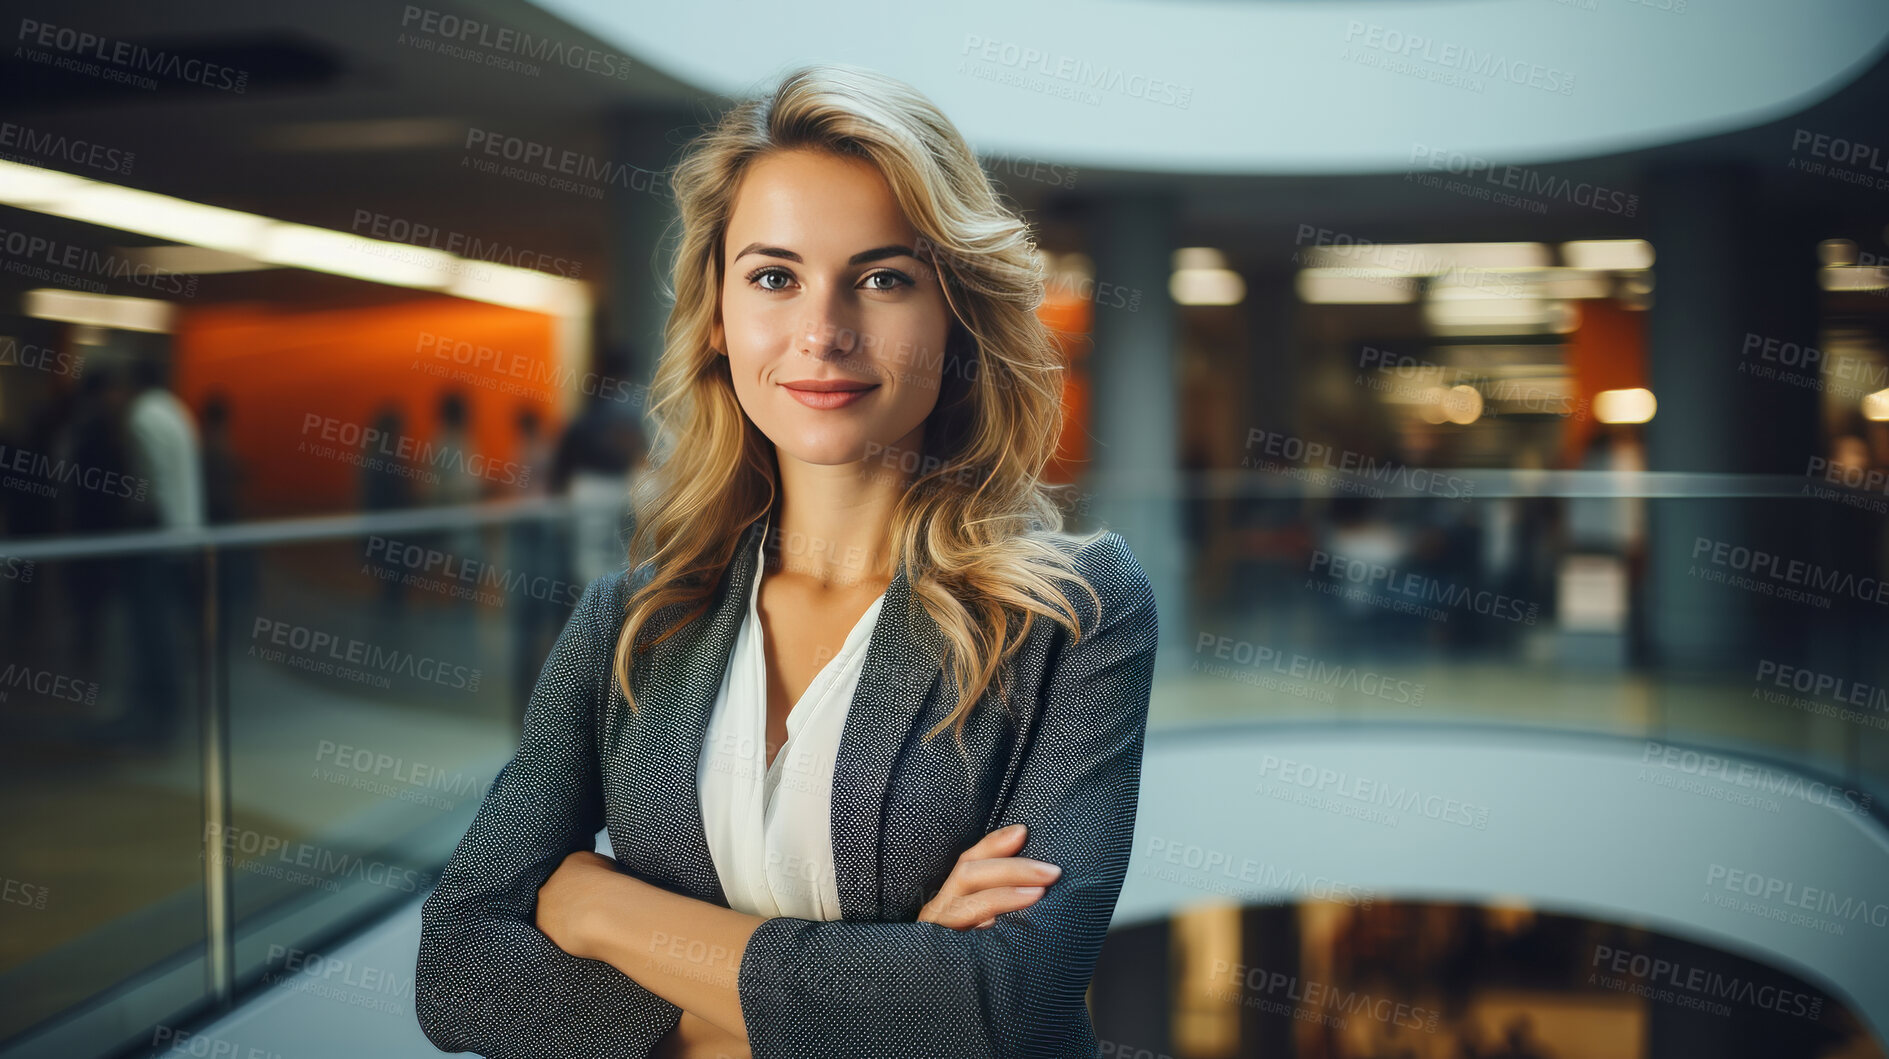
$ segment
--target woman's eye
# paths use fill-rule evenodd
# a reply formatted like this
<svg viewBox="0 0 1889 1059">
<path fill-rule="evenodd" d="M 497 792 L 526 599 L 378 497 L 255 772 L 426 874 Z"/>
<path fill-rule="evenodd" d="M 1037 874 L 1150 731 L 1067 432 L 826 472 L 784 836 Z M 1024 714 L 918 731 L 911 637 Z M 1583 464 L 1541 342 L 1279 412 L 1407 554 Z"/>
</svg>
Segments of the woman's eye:
<svg viewBox="0 0 1889 1059">
<path fill-rule="evenodd" d="M 877 285 L 869 286 L 869 289 L 879 291 L 888 291 L 896 289 L 900 286 L 914 284 L 911 279 L 895 271 L 883 270 L 866 276 L 866 283 L 871 284 L 879 280 L 887 280 L 892 282 L 882 286 Z"/>
<path fill-rule="evenodd" d="M 770 267 L 755 271 L 748 278 L 750 283 L 768 291 L 777 291 L 785 288 L 781 286 L 770 286 L 765 281 L 767 277 L 774 276 L 785 280 L 789 278 L 785 271 L 776 267 Z"/>
</svg>

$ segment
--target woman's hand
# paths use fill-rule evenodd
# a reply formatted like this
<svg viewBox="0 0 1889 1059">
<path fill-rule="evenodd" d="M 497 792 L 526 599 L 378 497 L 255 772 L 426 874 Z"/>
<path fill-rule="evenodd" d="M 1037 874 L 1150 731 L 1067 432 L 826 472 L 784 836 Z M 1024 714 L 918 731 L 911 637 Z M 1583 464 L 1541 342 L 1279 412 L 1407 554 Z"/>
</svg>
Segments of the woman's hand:
<svg viewBox="0 0 1889 1059">
<path fill-rule="evenodd" d="M 938 923 L 959 930 L 989 928 L 1000 913 L 1019 910 L 1034 904 L 1061 873 L 1061 867 L 1043 861 L 1009 855 L 1021 848 L 1026 832 L 1025 825 L 1019 824 L 993 831 L 963 853 L 938 894 L 921 909 L 917 921 Z"/>
<path fill-rule="evenodd" d="M 566 856 L 538 891 L 534 925 L 562 950 L 579 958 L 602 959 L 593 942 L 593 910 L 604 907 L 626 877 L 619 872 L 613 860 L 592 851 L 576 851 Z"/>
</svg>

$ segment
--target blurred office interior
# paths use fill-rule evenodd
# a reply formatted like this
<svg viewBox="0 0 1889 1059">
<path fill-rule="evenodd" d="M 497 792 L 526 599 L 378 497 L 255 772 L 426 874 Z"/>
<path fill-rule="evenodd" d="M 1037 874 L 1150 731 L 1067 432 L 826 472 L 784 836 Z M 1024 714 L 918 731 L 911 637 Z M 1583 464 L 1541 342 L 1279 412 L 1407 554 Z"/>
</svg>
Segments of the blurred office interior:
<svg viewBox="0 0 1889 1059">
<path fill-rule="evenodd" d="M 954 119 L 1036 231 L 1050 279 L 1041 314 L 1068 355 L 1067 426 L 1054 472 L 1072 530 L 1119 529 L 1156 585 L 1162 629 L 1133 861 L 1089 997 L 1103 1056 L 1236 1057 L 1882 1057 L 1889 1028 L 1889 589 L 1889 9 L 1860 3 L 1517 0 L 972 7 L 919 14 L 844 7 L 650 10 L 595 0 L 62 6 L 12 3 L 0 67 L 0 857 L 0 1059 L 168 1054 L 435 1055 L 412 1016 L 417 907 L 516 742 L 526 692 L 585 583 L 619 567 L 623 488 L 647 457 L 644 390 L 661 343 L 667 168 L 700 125 L 801 60 L 855 61 L 912 82 Z M 139 70 L 113 58 L 120 43 L 189 61 Z"/>
</svg>

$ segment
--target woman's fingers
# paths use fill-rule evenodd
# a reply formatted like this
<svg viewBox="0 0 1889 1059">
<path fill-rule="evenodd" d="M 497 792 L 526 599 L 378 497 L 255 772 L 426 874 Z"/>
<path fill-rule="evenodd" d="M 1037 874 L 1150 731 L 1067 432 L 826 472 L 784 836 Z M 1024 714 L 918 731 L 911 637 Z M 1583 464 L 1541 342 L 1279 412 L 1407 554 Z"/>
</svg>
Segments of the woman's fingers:
<svg viewBox="0 0 1889 1059">
<path fill-rule="evenodd" d="M 957 893 L 968 893 L 988 888 L 1006 886 L 1041 886 L 1050 884 L 1060 877 L 1061 870 L 1058 866 L 1032 858 L 1016 857 L 999 857 L 960 863 L 954 868 L 945 886 Z"/>
<path fill-rule="evenodd" d="M 959 858 L 960 865 L 967 861 L 1008 855 L 1020 847 L 1026 835 L 1025 825 L 1019 824 L 998 829 L 988 834 L 962 853 Z"/>
<path fill-rule="evenodd" d="M 968 925 L 993 923 L 998 915 L 1030 907 L 1044 895 L 1045 887 L 1001 887 L 984 890 L 958 899 L 953 908 L 953 919 Z"/>
<path fill-rule="evenodd" d="M 1032 906 L 1061 874 L 1060 867 L 1040 860 L 1012 855 L 1021 847 L 1028 831 L 1020 824 L 995 830 L 964 851 L 935 897 L 920 911 L 920 921 L 935 922 L 961 930 L 993 927 L 999 914 Z"/>
<path fill-rule="evenodd" d="M 991 925 L 997 915 L 1029 907 L 1043 896 L 1047 888 L 1042 879 L 1022 885 L 960 886 L 954 874 L 952 883 L 938 894 L 921 912 L 919 921 L 934 922 L 960 930 Z"/>
</svg>

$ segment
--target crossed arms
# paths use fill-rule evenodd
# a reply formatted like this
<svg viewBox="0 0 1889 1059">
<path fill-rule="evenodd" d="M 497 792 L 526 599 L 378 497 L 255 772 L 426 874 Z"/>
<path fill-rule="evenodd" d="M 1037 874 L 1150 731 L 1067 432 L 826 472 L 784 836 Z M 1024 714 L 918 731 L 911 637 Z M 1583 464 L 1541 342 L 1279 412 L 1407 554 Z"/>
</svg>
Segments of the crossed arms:
<svg viewBox="0 0 1889 1059">
<path fill-rule="evenodd" d="M 636 898 L 586 935 L 589 959 L 563 950 L 534 925 L 539 891 L 571 852 L 591 850 L 604 810 L 592 719 L 621 613 L 610 578 L 591 583 L 553 649 L 531 697 L 518 751 L 499 775 L 425 905 L 416 976 L 416 1012 L 429 1041 L 446 1051 L 475 1050 L 494 1059 L 588 1056 L 646 1058 L 687 1012 L 745 1038 L 758 1059 L 828 1059 L 835 1056 L 934 1055 L 1001 1057 L 1094 1055 L 1083 998 L 1128 866 L 1157 633 L 1154 594 L 1118 534 L 1109 533 L 1083 552 L 1105 607 L 1098 617 L 1080 592 L 1075 601 L 1086 634 L 1051 664 L 1040 723 L 1000 824 L 1028 824 L 1022 855 L 1060 865 L 1064 874 L 1033 906 L 1000 915 L 988 930 L 958 930 L 935 923 L 761 919 L 621 876 Z"/>
</svg>

